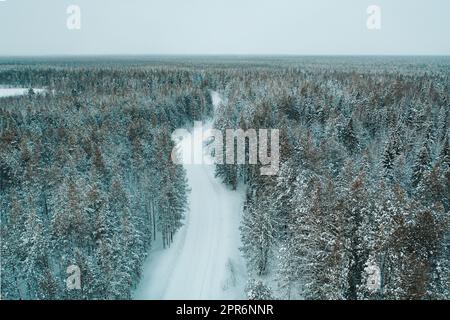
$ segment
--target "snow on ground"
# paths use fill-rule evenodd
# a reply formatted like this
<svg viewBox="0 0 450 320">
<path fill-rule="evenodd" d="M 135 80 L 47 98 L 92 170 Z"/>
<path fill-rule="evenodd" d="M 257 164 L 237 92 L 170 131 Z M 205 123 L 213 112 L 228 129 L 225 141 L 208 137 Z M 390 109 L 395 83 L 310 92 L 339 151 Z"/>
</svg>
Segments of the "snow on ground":
<svg viewBox="0 0 450 320">
<path fill-rule="evenodd" d="M 8 88 L 0 87 L 0 98 L 4 97 L 15 96 L 25 95 L 28 94 L 29 88 Z M 38 93 L 42 93 L 46 90 L 42 89 L 33 89 L 35 93 L 40 94 Z"/>
<path fill-rule="evenodd" d="M 214 177 L 214 165 L 200 164 L 185 165 L 188 180 L 191 190 L 189 198 L 189 211 L 186 215 L 184 225 L 175 236 L 172 246 L 168 249 L 164 250 L 160 244 L 155 244 L 144 267 L 143 276 L 139 285 L 134 294 L 135 299 L 173 299 L 178 300 L 241 299 L 245 299 L 244 288 L 247 280 L 244 260 L 239 251 L 240 243 L 239 227 L 245 190 L 232 191 Z M 203 130 L 199 127 L 194 127 L 193 135 L 185 135 L 178 146 L 182 150 L 190 146 L 189 138 L 203 139 L 197 130 Z M 221 101 L 218 93 L 213 93 L 212 98 L 216 108 Z M 207 128 L 209 124 L 204 124 L 203 131 Z"/>
</svg>

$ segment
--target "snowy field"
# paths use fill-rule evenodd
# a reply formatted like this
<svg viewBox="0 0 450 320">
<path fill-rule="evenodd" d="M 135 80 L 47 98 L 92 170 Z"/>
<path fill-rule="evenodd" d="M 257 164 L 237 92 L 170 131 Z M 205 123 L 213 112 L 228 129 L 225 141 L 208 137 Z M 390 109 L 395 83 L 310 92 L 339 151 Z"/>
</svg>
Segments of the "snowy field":
<svg viewBox="0 0 450 320">
<path fill-rule="evenodd" d="M 24 95 L 28 94 L 28 88 L 10 88 L 0 87 L 0 98 L 4 97 L 17 96 Z M 42 93 L 46 90 L 42 89 L 33 89 L 35 93 L 40 94 L 38 93 Z"/>
<path fill-rule="evenodd" d="M 183 227 L 176 235 L 172 247 L 164 250 L 161 245 L 156 244 L 149 257 L 148 261 L 144 266 L 144 273 L 141 282 L 134 295 L 135 299 L 188 299 L 197 300 L 220 299 L 244 299 L 244 289 L 246 282 L 246 272 L 244 260 L 239 252 L 240 242 L 239 227 L 244 190 L 232 191 L 214 177 L 214 165 L 185 165 L 189 186 L 191 190 L 189 200 L 189 211 L 186 216 Z M 190 135 L 182 139 L 179 145 L 181 151 L 189 146 Z M 216 106 L 220 101 L 217 94 L 213 94 L 213 101 Z M 202 136 L 194 131 L 192 137 Z M 193 130 L 201 130 L 201 127 Z"/>
</svg>

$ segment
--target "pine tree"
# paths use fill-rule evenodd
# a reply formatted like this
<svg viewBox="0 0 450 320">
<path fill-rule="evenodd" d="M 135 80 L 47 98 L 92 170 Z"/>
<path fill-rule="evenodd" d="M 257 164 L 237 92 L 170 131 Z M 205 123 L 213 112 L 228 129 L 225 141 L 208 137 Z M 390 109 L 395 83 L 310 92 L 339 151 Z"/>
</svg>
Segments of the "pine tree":
<svg viewBox="0 0 450 320">
<path fill-rule="evenodd" d="M 348 258 L 348 269 L 346 293 L 345 294 L 346 298 L 354 300 L 358 298 L 359 287 L 362 282 L 362 275 L 364 270 L 364 266 L 369 256 L 367 245 L 364 240 L 367 230 L 370 226 L 370 215 L 372 210 L 367 191 L 366 182 L 366 176 L 364 170 L 352 181 L 350 186 L 344 195 L 342 219 L 344 220 L 344 231 L 346 254 Z"/>
<path fill-rule="evenodd" d="M 23 262 L 26 258 L 27 252 L 24 245 L 23 240 L 26 231 L 25 226 L 25 220 L 26 216 L 23 214 L 24 210 L 18 198 L 14 195 L 11 205 L 7 219 L 2 218 L 2 224 L 0 228 L 1 241 L 1 251 L 2 263 L 0 264 L 1 268 L 1 294 L 3 299 L 16 300 L 25 298 L 21 292 L 22 282 L 22 274 Z"/>
<path fill-rule="evenodd" d="M 28 299 L 52 299 L 56 293 L 53 285 L 45 285 L 54 282 L 51 278 L 50 266 L 48 257 L 49 243 L 44 226 L 35 209 L 30 209 L 26 224 L 26 229 L 22 239 L 24 248 L 27 252 L 27 256 L 24 262 L 24 266 L 23 270 L 24 274 L 24 279 L 27 287 Z"/>
<path fill-rule="evenodd" d="M 389 176 L 390 174 L 390 170 L 393 168 L 396 157 L 401 153 L 400 146 L 400 139 L 397 130 L 396 130 L 390 136 L 388 141 L 385 146 L 385 149 L 382 161 L 384 169 L 385 169 L 387 175 Z"/>
<path fill-rule="evenodd" d="M 431 161 L 430 159 L 430 155 L 429 148 L 427 142 L 425 142 L 421 149 L 419 151 L 416 162 L 415 163 L 413 168 L 412 179 L 412 185 L 416 188 L 419 184 L 423 177 L 426 171 L 429 170 Z"/>
<path fill-rule="evenodd" d="M 354 154 L 355 152 L 359 151 L 360 147 L 358 139 L 354 131 L 353 118 L 350 118 L 350 119 L 347 125 L 344 129 L 342 133 L 342 139 L 343 143 L 347 149 L 350 153 L 350 154 Z"/>
<path fill-rule="evenodd" d="M 248 283 L 246 287 L 247 296 L 249 300 L 273 300 L 273 295 L 271 289 L 262 282 L 261 280 L 252 279 L 248 281 Z"/>
<path fill-rule="evenodd" d="M 249 269 L 256 272 L 257 275 L 262 275 L 266 273 L 269 256 L 271 252 L 275 237 L 276 222 L 270 209 L 270 200 L 269 196 L 270 192 L 267 188 L 261 187 L 252 191 L 253 193 L 252 201 L 246 203 L 243 215 L 243 220 L 240 228 L 241 232 L 242 245 L 241 250 L 248 261 Z"/>
</svg>

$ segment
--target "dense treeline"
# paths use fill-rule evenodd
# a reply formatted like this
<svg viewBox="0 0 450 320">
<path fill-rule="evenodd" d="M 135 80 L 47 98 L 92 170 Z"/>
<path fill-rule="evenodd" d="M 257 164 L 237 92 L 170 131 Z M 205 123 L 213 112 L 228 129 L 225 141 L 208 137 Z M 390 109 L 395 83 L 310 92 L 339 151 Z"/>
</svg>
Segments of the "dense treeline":
<svg viewBox="0 0 450 320">
<path fill-rule="evenodd" d="M 247 287 L 250 299 L 273 298 L 344 299 L 449 299 L 450 241 L 449 215 L 450 201 L 450 96 L 450 63 L 448 58 L 312 58 L 202 58 L 198 57 L 146 61 L 41 61 L 0 62 L 0 84 L 25 87 L 45 87 L 47 94 L 0 99 L 0 118 L 1 282 L 1 297 L 10 299 L 89 298 L 108 299 L 127 298 L 139 278 L 143 261 L 152 243 L 160 240 L 167 246 L 181 223 L 186 206 L 187 189 L 184 170 L 169 160 L 173 144 L 170 131 L 213 115 L 209 90 L 218 90 L 225 102 L 216 110 L 215 128 L 280 129 L 281 168 L 277 176 L 261 176 L 258 165 L 217 165 L 217 176 L 233 188 L 245 183 L 246 195 L 241 226 L 242 250 L 252 278 Z M 73 264 L 80 266 L 83 278 L 83 290 L 65 290 L 66 268 Z M 381 272 L 375 290 L 369 284 L 374 266 Z"/>
<path fill-rule="evenodd" d="M 141 72 L 126 68 L 104 69 L 93 67 L 89 69 L 51 68 L 15 67 L 0 73 L 3 84 L 46 88 L 46 95 L 36 95 L 31 89 L 27 97 L 0 98 L 0 152 L 1 246 L 1 295 L 5 299 L 128 299 L 140 276 L 142 265 L 152 241 L 163 241 L 164 246 L 170 246 L 173 235 L 181 225 L 186 206 L 187 188 L 184 169 L 172 163 L 170 156 L 174 146 L 170 136 L 173 129 L 187 125 L 194 120 L 199 120 L 211 113 L 210 94 L 199 75 L 187 72 L 175 72 L 163 69 Z M 65 272 L 71 264 L 80 267 L 82 282 L 81 290 L 67 290 L 65 280 L 70 275 Z"/>
<path fill-rule="evenodd" d="M 435 64 L 426 59 L 420 63 L 402 64 L 386 58 L 383 66 L 367 57 L 365 66 L 343 61 L 336 65 L 319 63 L 311 65 L 243 72 L 227 84 L 224 93 L 227 103 L 221 107 L 215 123 L 216 128 L 279 128 L 281 136 L 281 169 L 276 177 L 261 176 L 256 166 L 223 165 L 218 167 L 217 174 L 234 189 L 240 182 L 248 185 L 241 232 L 243 253 L 253 276 L 262 279 L 282 298 L 335 299 L 450 299 L 450 234 L 449 229 L 450 187 L 450 151 L 449 147 L 450 99 L 450 65 L 448 59 Z M 257 289 L 250 288 L 253 297 Z M 379 269 L 379 277 L 372 273 Z M 368 282 L 375 281 L 375 288 Z"/>
</svg>

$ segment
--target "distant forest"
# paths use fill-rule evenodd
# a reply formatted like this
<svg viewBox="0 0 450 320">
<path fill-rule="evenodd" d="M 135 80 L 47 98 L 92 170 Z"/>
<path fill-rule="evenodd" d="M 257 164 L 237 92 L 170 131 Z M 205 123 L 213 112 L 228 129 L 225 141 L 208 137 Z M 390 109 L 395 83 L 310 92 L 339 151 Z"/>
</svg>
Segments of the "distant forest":
<svg viewBox="0 0 450 320">
<path fill-rule="evenodd" d="M 36 94 L 31 88 L 26 96 L 0 98 L 0 171 L 1 299 L 129 299 L 140 278 L 144 261 L 157 236 L 169 247 L 174 235 L 181 226 L 187 207 L 188 188 L 184 168 L 171 162 L 170 155 L 175 143 L 170 138 L 173 130 L 212 117 L 211 90 L 219 92 L 224 101 L 216 112 L 214 126 L 218 129 L 280 129 L 281 167 L 277 176 L 261 176 L 258 165 L 216 165 L 216 175 L 232 189 L 244 184 L 246 193 L 241 226 L 242 253 L 246 260 L 250 278 L 249 297 L 253 299 L 450 299 L 450 58 L 446 57 L 267 57 L 117 58 L 106 60 L 89 58 L 44 60 L 0 60 L 0 85 L 46 89 L 45 94 Z M 83 273 L 83 289 L 68 291 L 65 282 L 67 265 L 79 265 Z M 377 290 L 369 290 L 366 282 L 372 266 L 378 266 L 381 281 Z"/>
</svg>

